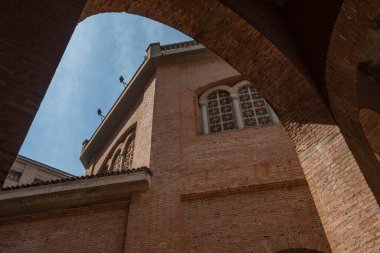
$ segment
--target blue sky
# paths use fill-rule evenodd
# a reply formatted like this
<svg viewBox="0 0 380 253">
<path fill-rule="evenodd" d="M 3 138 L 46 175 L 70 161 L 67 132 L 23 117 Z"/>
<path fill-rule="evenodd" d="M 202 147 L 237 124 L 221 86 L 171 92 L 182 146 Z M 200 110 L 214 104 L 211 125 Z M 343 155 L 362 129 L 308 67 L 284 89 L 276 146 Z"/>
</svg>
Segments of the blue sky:
<svg viewBox="0 0 380 253">
<path fill-rule="evenodd" d="M 126 81 L 130 79 L 143 60 L 147 46 L 151 43 L 156 42 L 163 44 L 173 43 L 192 39 L 177 31 L 160 23 L 142 17 L 129 14 L 102 14 L 91 17 L 80 23 L 76 28 L 53 78 L 46 95 L 34 120 L 20 151 L 20 154 L 33 159 L 76 175 L 84 174 L 84 169 L 79 159 L 82 141 L 91 136 L 101 122 L 96 109 L 101 108 L 105 116 L 124 88 L 118 81 L 119 76 L 123 75 Z"/>
</svg>

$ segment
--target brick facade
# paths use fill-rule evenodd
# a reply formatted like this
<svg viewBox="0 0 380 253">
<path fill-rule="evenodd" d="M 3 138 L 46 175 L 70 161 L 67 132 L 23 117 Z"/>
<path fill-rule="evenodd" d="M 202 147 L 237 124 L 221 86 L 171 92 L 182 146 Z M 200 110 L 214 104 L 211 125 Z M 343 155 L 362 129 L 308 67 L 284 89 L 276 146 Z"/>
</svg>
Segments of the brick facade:
<svg viewBox="0 0 380 253">
<path fill-rule="evenodd" d="M 126 220 L 128 213 L 128 204 L 102 206 L 62 212 L 32 216 L 22 219 L 15 219 L 11 221 L 4 221 L 0 222 L 0 234 L 1 232 L 0 249 L 1 252 L 16 252 L 20 253 L 39 252 L 45 252 L 49 253 L 58 252 L 123 252 L 124 242 L 126 230 Z"/>
<path fill-rule="evenodd" d="M 122 97 L 117 103 L 82 153 L 84 157 L 96 142 L 102 142 L 104 147 L 81 161 L 87 164 L 86 173 L 90 175 L 104 171 L 104 167 L 120 142 L 132 128 L 136 134 L 133 167 L 149 166 L 153 173 L 151 189 L 143 193 L 134 193 L 124 208 L 116 208 L 110 204 L 86 209 L 85 220 L 82 211 L 60 211 L 36 218 L 11 218 L 4 221 L 6 225 L 0 225 L 0 232 L 8 230 L 18 230 L 5 238 L 6 244 L 0 245 L 0 249 L 23 250 L 36 253 L 39 247 L 47 247 L 53 251 L 64 248 L 63 253 L 77 248 L 81 251 L 103 252 L 108 244 L 107 252 L 259 252 L 259 245 L 272 241 L 272 249 L 278 248 L 282 241 L 293 237 L 298 243 L 280 248 L 285 249 L 293 247 L 331 252 L 320 220 L 291 140 L 281 124 L 231 130 L 207 135 L 202 134 L 198 97 L 207 89 L 221 85 L 233 85 L 241 80 L 240 74 L 217 56 L 204 49 L 192 49 L 166 58 L 148 61 L 156 62 L 154 70 L 145 83 L 133 83 L 125 92 L 127 98 L 133 88 L 141 84 L 141 93 L 129 107 L 124 107 L 120 126 L 109 134 L 108 138 L 102 136 L 101 129 L 113 119 L 118 107 L 122 107 Z M 17 243 L 20 237 L 29 239 L 24 243 Z M 55 240 L 59 233 L 63 242 Z M 52 236 L 40 236 L 41 232 Z M 54 232 L 56 226 L 61 227 Z"/>
<path fill-rule="evenodd" d="M 160 65 L 156 71 L 156 82 L 153 119 L 152 144 L 150 163 L 154 176 L 152 189 L 144 194 L 132 196 L 127 238 L 131 237 L 126 246 L 127 252 L 149 252 L 153 251 L 172 252 L 248 252 L 265 239 L 290 234 L 316 234 L 325 239 L 320 221 L 315 208 L 298 160 L 289 138 L 281 125 L 274 125 L 205 135 L 201 135 L 200 114 L 197 99 L 197 92 L 214 83 L 232 85 L 230 79 L 239 74 L 222 61 L 215 58 L 180 63 Z M 254 185 L 268 185 L 275 182 L 290 182 L 294 180 L 304 181 L 301 185 L 256 189 Z M 139 245 L 132 242 L 144 238 L 145 244 Z M 148 230 L 138 229 L 142 224 L 147 224 Z"/>
<path fill-rule="evenodd" d="M 359 112 L 366 100 L 370 102 L 367 106 L 379 114 L 378 92 L 367 92 L 377 90 L 375 85 L 363 89 L 363 79 L 372 79 L 378 77 L 378 30 L 379 2 L 375 0 L 297 1 L 251 1 L 250 5 L 242 1 L 217 0 L 203 1 L 164 0 L 160 1 L 97 0 L 93 1 L 66 1 L 58 4 L 45 0 L 37 4 L 33 1 L 18 2 L 8 0 L 1 3 L 0 58 L 1 73 L 0 86 L 2 117 L 0 128 L 0 179 L 4 179 L 18 151 L 47 88 L 64 49 L 78 21 L 92 15 L 109 12 L 126 12 L 144 16 L 164 23 L 189 35 L 217 54 L 242 74 L 244 78 L 254 82 L 259 90 L 276 111 L 295 148 L 329 242 L 333 252 L 374 252 L 380 249 L 380 209 L 379 164 L 360 124 Z M 363 63 L 371 63 L 370 69 L 358 70 Z M 362 72 L 367 76 L 358 79 Z"/>
</svg>

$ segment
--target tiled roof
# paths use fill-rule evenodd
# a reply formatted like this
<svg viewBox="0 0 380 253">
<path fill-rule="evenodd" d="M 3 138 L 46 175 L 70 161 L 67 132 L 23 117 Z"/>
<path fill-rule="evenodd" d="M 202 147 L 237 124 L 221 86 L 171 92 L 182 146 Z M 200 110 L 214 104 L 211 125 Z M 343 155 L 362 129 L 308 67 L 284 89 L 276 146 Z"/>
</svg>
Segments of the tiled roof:
<svg viewBox="0 0 380 253">
<path fill-rule="evenodd" d="M 1 188 L 0 191 L 6 191 L 24 188 L 32 187 L 37 186 L 54 184 L 61 183 L 69 181 L 88 180 L 95 178 L 104 177 L 114 175 L 132 173 L 143 171 L 149 174 L 149 175 L 153 175 L 150 169 L 146 167 L 141 167 L 139 168 L 130 169 L 126 170 L 116 171 L 109 172 L 99 173 L 95 175 L 77 176 L 65 178 L 58 179 L 47 181 L 21 185 L 14 186 Z"/>
</svg>

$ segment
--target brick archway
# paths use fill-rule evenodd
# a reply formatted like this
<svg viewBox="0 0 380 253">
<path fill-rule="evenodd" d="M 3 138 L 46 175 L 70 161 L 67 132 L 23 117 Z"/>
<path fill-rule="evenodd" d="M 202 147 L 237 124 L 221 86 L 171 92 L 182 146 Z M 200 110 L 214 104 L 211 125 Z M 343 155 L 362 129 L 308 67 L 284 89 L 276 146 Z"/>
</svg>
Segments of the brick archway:
<svg viewBox="0 0 380 253">
<path fill-rule="evenodd" d="M 330 253 L 331 251 L 329 246 L 319 235 L 313 234 L 291 234 L 293 235 L 280 236 L 276 238 L 264 240 L 259 244 L 254 247 L 251 251 L 253 253 L 293 253 L 297 252 L 302 253 Z"/>
<path fill-rule="evenodd" d="M 278 39 L 274 35 L 276 31 L 281 31 L 281 25 L 271 24 L 275 28 L 269 29 L 264 22 L 259 24 L 260 31 L 273 31 L 265 37 L 259 30 L 229 8 L 217 1 L 200 1 L 196 3 L 186 3 L 182 1 L 163 1 L 131 2 L 120 0 L 110 4 L 106 1 L 89 2 L 82 14 L 82 19 L 94 14 L 106 12 L 125 12 L 141 15 L 162 22 L 187 34 L 200 42 L 224 59 L 240 72 L 244 77 L 256 84 L 258 89 L 278 114 L 280 119 L 293 141 L 330 243 L 335 250 L 342 251 L 351 247 L 366 247 L 370 248 L 377 247 L 375 243 L 368 244 L 364 238 L 361 244 L 359 233 L 379 231 L 378 227 L 362 227 L 362 222 L 378 223 L 380 210 L 376 200 L 376 188 L 374 184 L 370 184 L 375 193 L 371 191 L 363 174 L 321 94 L 315 87 L 311 76 L 302 70 L 302 60 L 290 50 L 285 50 L 272 42 L 280 40 L 284 37 L 283 31 Z M 371 207 L 372 218 L 355 216 L 348 218 L 345 214 L 359 212 L 363 208 L 359 204 L 364 200 L 356 196 L 362 196 Z M 337 229 L 338 224 L 349 222 L 352 229 Z M 347 240 L 343 238 L 359 238 L 359 240 Z M 344 171 L 348 172 L 343 175 L 339 174 Z M 255 45 L 250 48 L 245 45 Z M 363 187 L 357 188 L 358 183 Z M 257 8 L 257 12 L 264 11 Z"/>
<path fill-rule="evenodd" d="M 377 158 L 380 162 L 380 113 L 377 113 L 377 112 L 367 108 L 364 108 L 360 110 L 359 115 L 361 126 L 367 139 L 368 143 L 377 157 Z"/>
<path fill-rule="evenodd" d="M 323 253 L 323 252 L 315 250 L 302 248 L 293 248 L 289 249 L 283 250 L 276 252 L 279 253 Z"/>
<path fill-rule="evenodd" d="M 363 73 L 359 73 L 358 66 L 362 58 L 365 47 L 374 47 L 377 45 L 369 45 L 368 41 L 368 35 L 371 31 L 371 21 L 375 19 L 376 15 L 380 15 L 380 3 L 377 1 L 364 1 L 346 0 L 342 5 L 341 10 L 338 16 L 332 33 L 326 67 L 326 83 L 330 105 L 335 118 L 346 140 L 349 147 L 361 168 L 363 174 L 376 198 L 378 203 L 380 203 L 380 165 L 375 157 L 372 153 L 361 127 L 359 117 L 359 112 L 362 99 L 367 100 L 374 100 L 370 97 L 379 95 L 373 92 L 380 92 L 380 90 L 375 91 L 363 90 L 363 86 L 374 86 L 374 84 L 367 84 Z M 372 41 L 372 43 L 380 43 L 380 41 Z M 362 92 L 366 94 L 359 94 Z"/>
<path fill-rule="evenodd" d="M 67 1 L 61 4 L 53 4 L 47 0 L 43 0 L 37 6 L 34 1 L 1 3 L 6 7 L 0 23 L 16 20 L 16 24 L 9 33 L 1 43 L 2 63 L 1 71 L 5 73 L 1 79 L 0 93 L 5 99 L 0 102 L 0 108 L 4 108 L 1 136 L 1 172 L 4 177 L 26 134 L 28 128 L 36 112 L 70 36 L 79 18 L 83 19 L 91 15 L 107 12 L 125 12 L 141 15 L 162 22 L 191 36 L 213 51 L 229 63 L 247 79 L 251 81 L 276 111 L 293 142 L 297 152 L 329 241 L 333 249 L 338 252 L 361 250 L 373 251 L 379 244 L 380 209 L 376 199 L 377 188 L 370 182 L 373 192 L 368 186 L 366 179 L 367 174 L 362 172 L 349 147 L 328 106 L 309 73 L 287 33 L 282 31 L 284 27 L 276 17 L 269 23 L 262 19 L 251 22 L 217 0 L 203 1 L 162 0 L 164 1 L 97 0 L 89 1 L 82 13 L 86 1 Z M 327 80 L 330 99 L 335 89 L 342 92 L 342 87 L 335 87 L 333 83 L 345 79 L 335 79 L 329 71 L 335 68 L 339 60 L 334 53 L 342 41 L 335 42 L 339 35 L 339 18 L 329 51 Z M 331 104 L 335 116 L 341 126 L 343 113 L 336 110 L 339 100 L 332 100 Z M 250 14 L 258 17 L 267 11 L 257 6 Z M 18 123 L 16 128 L 8 128 L 17 117 Z M 344 1 L 358 5 L 359 1 Z M 34 16 L 30 17 L 31 10 L 34 10 Z M 343 51 L 344 56 L 351 53 Z M 20 64 L 20 57 L 25 64 Z M 369 7 L 363 6 L 365 12 Z M 349 116 L 353 112 L 348 110 Z"/>
</svg>

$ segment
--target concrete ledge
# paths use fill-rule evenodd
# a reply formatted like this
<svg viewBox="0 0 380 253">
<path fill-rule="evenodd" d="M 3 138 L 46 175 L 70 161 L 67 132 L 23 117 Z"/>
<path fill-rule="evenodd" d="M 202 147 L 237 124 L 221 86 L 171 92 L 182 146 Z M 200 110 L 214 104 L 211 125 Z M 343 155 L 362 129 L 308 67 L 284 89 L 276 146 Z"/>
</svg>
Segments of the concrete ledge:
<svg viewBox="0 0 380 253">
<path fill-rule="evenodd" d="M 5 218 L 32 214 L 56 211 L 81 207 L 118 202 L 123 201 L 128 201 L 132 192 L 145 191 L 150 188 L 151 177 L 149 171 L 137 171 L 132 173 L 126 173 L 92 178 L 84 180 L 69 181 L 32 187 L 18 189 L 0 192 L 0 218 Z"/>
</svg>

